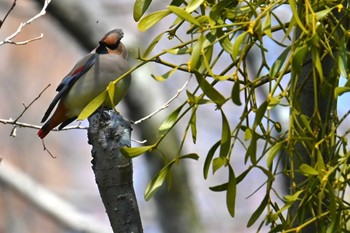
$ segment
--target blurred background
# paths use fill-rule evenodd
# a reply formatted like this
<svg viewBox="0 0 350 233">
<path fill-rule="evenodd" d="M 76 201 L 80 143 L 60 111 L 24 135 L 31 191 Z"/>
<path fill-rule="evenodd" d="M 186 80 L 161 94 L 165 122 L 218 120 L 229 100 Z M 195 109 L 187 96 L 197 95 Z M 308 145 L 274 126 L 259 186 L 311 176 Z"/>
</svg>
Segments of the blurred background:
<svg viewBox="0 0 350 233">
<path fill-rule="evenodd" d="M 77 226 L 89 223 L 98 227 L 98 231 L 90 232 L 112 232 L 100 198 L 91 167 L 91 147 L 87 142 L 87 130 L 71 130 L 51 133 L 45 140 L 46 147 L 55 157 L 45 151 L 36 129 L 28 128 L 17 128 L 15 137 L 10 136 L 13 126 L 0 124 L 0 169 L 13 182 L 19 181 L 19 189 L 0 179 L 0 232 L 9 233 L 45 232 L 58 233 L 83 232 Z M 122 28 L 125 34 L 123 41 L 129 51 L 129 60 L 131 65 L 135 65 L 138 48 L 144 49 L 153 37 L 165 29 L 160 24 L 145 33 L 140 33 L 132 15 L 134 1 L 124 0 L 59 0 L 51 3 L 46 14 L 24 28 L 14 41 L 21 41 L 44 35 L 42 39 L 23 45 L 15 45 L 7 44 L 0 46 L 0 119 L 16 119 L 28 104 L 33 101 L 47 85 L 52 84 L 24 114 L 18 121 L 35 125 L 39 125 L 44 112 L 55 94 L 55 88 L 78 60 L 97 44 L 98 39 L 111 29 Z M 257 226 L 246 228 L 249 217 L 258 206 L 264 194 L 264 189 L 254 193 L 265 180 L 258 172 L 250 172 L 246 180 L 238 185 L 236 217 L 231 219 L 226 207 L 225 193 L 211 192 L 208 187 L 226 182 L 228 174 L 219 172 L 207 180 L 203 178 L 203 165 L 205 156 L 212 144 L 220 138 L 221 123 L 216 121 L 220 113 L 214 111 L 215 106 L 200 110 L 204 117 L 198 120 L 199 133 L 196 145 L 186 142 L 185 150 L 202 155 L 198 161 L 186 161 L 174 169 L 173 186 L 169 191 L 164 186 L 151 200 L 146 202 L 143 197 L 144 190 L 150 180 L 163 164 L 159 156 L 154 154 L 141 156 L 134 159 L 134 183 L 145 233 L 198 232 L 210 233 L 219 232 L 256 232 Z M 128 118 L 135 121 L 159 108 L 176 93 L 189 77 L 187 73 L 178 73 L 165 82 L 156 82 L 150 74 L 163 74 L 167 69 L 155 64 L 150 64 L 134 73 L 132 87 L 127 97 L 119 106 L 120 113 Z M 19 0 L 16 5 L 0 29 L 0 42 L 16 31 L 19 25 L 39 13 L 43 5 L 43 0 Z M 171 106 L 150 120 L 134 127 L 133 138 L 140 140 L 146 139 L 151 143 L 162 120 L 179 104 L 187 98 L 183 92 Z M 77 218 L 77 225 L 71 225 L 45 209 L 50 208 L 68 216 L 70 211 L 75 213 L 72 218 Z M 13 0 L 0 0 L 0 20 L 4 17 L 13 4 Z M 181 138 L 174 134 L 164 150 L 171 155 L 176 153 L 175 145 Z M 234 164 L 236 175 L 244 170 L 243 155 L 237 155 Z M 164 7 L 168 1 L 157 0 L 151 6 L 150 12 Z M 288 9 L 282 9 L 280 13 L 288 20 L 290 15 Z M 281 53 L 276 47 L 272 52 L 272 57 Z M 40 206 L 37 202 L 49 203 L 48 207 Z M 31 199 L 30 195 L 37 196 L 38 200 Z M 233 107 L 232 116 L 238 110 Z M 222 89 L 229 94 L 230 88 Z M 42 192 L 48 195 L 38 196 Z M 22 184 L 24 190 L 19 190 Z M 81 124 L 87 126 L 86 122 Z"/>
</svg>

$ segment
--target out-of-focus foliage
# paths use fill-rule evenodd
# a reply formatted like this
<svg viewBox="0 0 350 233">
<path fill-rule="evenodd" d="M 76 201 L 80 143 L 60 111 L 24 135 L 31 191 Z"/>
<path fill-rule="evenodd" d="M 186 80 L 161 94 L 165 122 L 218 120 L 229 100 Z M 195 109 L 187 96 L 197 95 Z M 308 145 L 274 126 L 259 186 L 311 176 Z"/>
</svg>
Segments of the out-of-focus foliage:
<svg viewBox="0 0 350 233">
<path fill-rule="evenodd" d="M 284 0 L 271 1 L 199 0 L 172 0 L 165 9 L 145 14 L 153 0 L 135 0 L 134 17 L 141 31 L 146 31 L 159 22 L 165 30 L 155 37 L 144 51 L 139 53 L 140 65 L 155 62 L 169 68 L 167 72 L 161 75 L 153 75 L 158 81 L 165 81 L 176 72 L 187 72 L 193 75 L 192 81 L 198 86 L 193 90 L 187 90 L 187 99 L 172 112 L 159 127 L 159 140 L 151 145 L 137 148 L 124 148 L 123 154 L 133 157 L 149 151 L 158 150 L 159 145 L 180 120 L 188 121 L 183 131 L 183 138 L 177 153 L 153 179 L 146 190 L 146 199 L 150 198 L 154 192 L 166 179 L 171 167 L 183 159 L 196 159 L 200 156 L 205 157 L 203 172 L 205 178 L 219 170 L 227 169 L 227 182 L 210 188 L 214 191 L 227 192 L 226 201 L 229 214 L 234 217 L 237 186 L 252 170 L 257 169 L 266 175 L 265 189 L 266 193 L 261 203 L 248 221 L 249 228 L 259 220 L 258 228 L 268 224 L 272 232 L 299 232 L 311 224 L 316 224 L 319 232 L 332 232 L 345 230 L 350 217 L 348 213 L 350 206 L 345 199 L 345 194 L 348 187 L 349 163 L 350 154 L 348 150 L 347 139 L 349 131 L 339 135 L 338 128 L 350 114 L 350 106 L 346 106 L 347 110 L 345 115 L 338 117 L 337 104 L 329 104 L 326 114 L 320 113 L 317 104 L 311 108 L 311 116 L 306 115 L 300 107 L 302 103 L 298 97 L 303 85 L 301 71 L 308 63 L 311 67 L 307 76 L 313 83 L 313 94 L 316 104 L 324 93 L 330 93 L 328 103 L 336 103 L 339 96 L 350 90 L 348 81 L 345 86 L 339 86 L 340 77 L 349 78 L 349 5 L 348 1 L 306 1 Z M 221 117 L 221 138 L 213 142 L 207 154 L 198 155 L 192 154 L 182 155 L 184 141 L 190 136 L 193 143 L 197 142 L 197 122 L 201 115 L 196 113 L 201 107 L 213 104 Z M 276 177 L 284 173 L 290 181 L 290 195 L 277 194 L 274 188 Z M 285 125 L 273 118 L 272 112 L 286 107 L 290 109 L 289 125 Z M 232 155 L 243 156 L 247 167 L 241 174 L 236 174 L 232 164 Z M 301 144 L 307 151 L 309 158 L 300 164 L 294 163 L 295 156 L 301 156 L 294 148 Z M 274 61 L 267 60 L 268 48 L 279 47 L 282 51 Z M 276 12 L 283 7 L 288 8 L 292 13 L 290 20 L 283 20 Z M 159 41 L 167 38 L 172 43 L 168 48 L 157 47 Z M 329 70 L 325 70 L 323 63 L 328 56 L 335 65 Z M 255 64 L 246 58 L 253 50 L 259 55 Z M 257 98 L 260 88 L 267 92 L 266 98 L 262 100 Z M 297 183 L 295 178 L 296 174 L 305 178 L 302 183 Z M 256 73 L 251 74 L 249 68 L 256 65 Z M 298 216 L 293 215 L 292 207 L 297 209 Z M 238 110 L 232 115 L 232 106 L 236 106 Z M 324 120 L 321 115 L 328 116 Z"/>
</svg>

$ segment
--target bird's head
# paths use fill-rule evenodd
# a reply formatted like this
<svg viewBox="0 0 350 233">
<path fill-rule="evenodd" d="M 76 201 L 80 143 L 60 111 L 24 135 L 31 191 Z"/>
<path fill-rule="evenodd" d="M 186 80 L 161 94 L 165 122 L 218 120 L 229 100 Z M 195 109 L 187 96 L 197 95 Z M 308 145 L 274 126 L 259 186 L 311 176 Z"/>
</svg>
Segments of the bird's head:
<svg viewBox="0 0 350 233">
<path fill-rule="evenodd" d="M 105 53 L 114 54 L 122 54 L 124 58 L 126 58 L 127 53 L 125 48 L 121 41 L 124 35 L 123 31 L 120 29 L 114 29 L 106 34 L 99 42 L 99 45 L 97 49 L 96 48 L 96 53 L 105 54 Z"/>
</svg>

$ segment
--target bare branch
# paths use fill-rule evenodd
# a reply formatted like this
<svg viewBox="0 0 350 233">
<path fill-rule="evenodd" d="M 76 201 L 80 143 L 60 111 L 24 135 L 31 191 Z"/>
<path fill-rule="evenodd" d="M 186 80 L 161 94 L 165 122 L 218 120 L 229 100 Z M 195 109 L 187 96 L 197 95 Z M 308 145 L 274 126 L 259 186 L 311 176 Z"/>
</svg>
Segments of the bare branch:
<svg viewBox="0 0 350 233">
<path fill-rule="evenodd" d="M 16 6 L 17 0 L 14 0 L 13 4 L 12 5 L 9 10 L 4 17 L 0 22 L 0 28 L 1 28 L 3 24 L 6 20 L 7 18 L 14 8 Z"/>
<path fill-rule="evenodd" d="M 44 139 L 42 139 L 42 143 L 43 149 L 44 151 L 48 151 L 47 152 L 52 158 L 56 158 L 56 156 L 54 156 L 46 146 L 45 141 L 44 143 Z"/>
<path fill-rule="evenodd" d="M 139 124 L 144 121 L 151 118 L 152 117 L 159 112 L 167 108 L 169 108 L 168 107 L 172 101 L 174 101 L 186 87 L 189 83 L 191 76 L 184 84 L 171 99 L 170 99 L 160 108 L 156 110 L 150 114 L 145 117 L 142 118 L 132 123 L 135 125 Z"/>
<path fill-rule="evenodd" d="M 27 44 L 30 42 L 41 39 L 43 36 L 43 34 L 39 35 L 41 36 L 35 37 L 24 41 L 16 42 L 12 40 L 16 37 L 16 36 L 20 34 L 23 28 L 31 23 L 40 17 L 46 14 L 46 9 L 51 1 L 52 0 L 45 0 L 44 5 L 40 12 L 36 15 L 25 22 L 20 24 L 16 31 L 12 34 L 6 38 L 2 41 L 0 41 L 0 46 L 4 44 L 8 44 L 23 45 Z M 15 1 L 11 9 L 10 8 L 10 12 L 14 6 L 16 1 Z M 9 13 L 8 11 L 8 13 L 5 17 L 5 20 Z"/>
<path fill-rule="evenodd" d="M 31 105 L 35 102 L 41 97 L 42 93 L 46 91 L 48 87 L 52 86 L 49 83 L 39 94 L 35 99 L 34 97 L 34 99 L 27 107 L 23 102 L 24 109 L 20 114 L 14 121 L 13 119 L 13 124 L 14 126 L 10 134 L 10 136 L 15 137 L 16 137 L 16 130 L 17 124 L 16 124 L 19 119 L 21 118 Z"/>
</svg>

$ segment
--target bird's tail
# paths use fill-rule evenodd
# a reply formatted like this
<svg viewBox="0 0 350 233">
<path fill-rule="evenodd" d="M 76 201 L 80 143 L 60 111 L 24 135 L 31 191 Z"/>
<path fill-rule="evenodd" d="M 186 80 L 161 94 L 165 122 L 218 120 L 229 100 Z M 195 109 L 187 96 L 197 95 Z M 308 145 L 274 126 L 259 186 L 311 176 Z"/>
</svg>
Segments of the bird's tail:
<svg viewBox="0 0 350 233">
<path fill-rule="evenodd" d="M 57 125 L 53 125 L 51 119 L 47 122 L 46 122 L 38 132 L 37 135 L 42 139 Z"/>
</svg>

